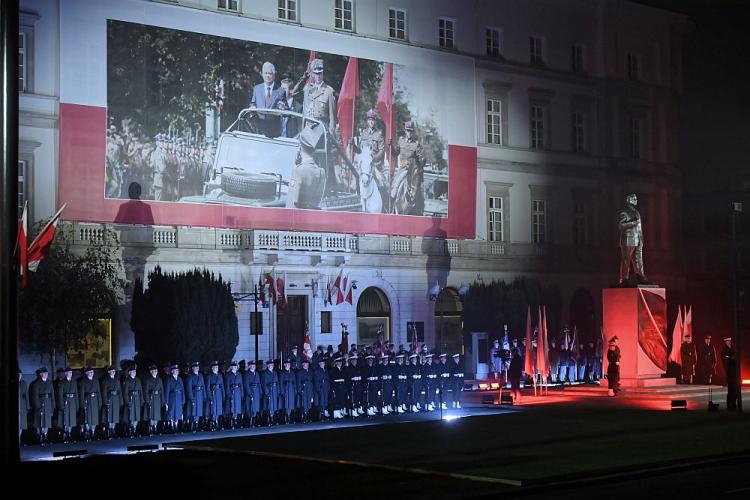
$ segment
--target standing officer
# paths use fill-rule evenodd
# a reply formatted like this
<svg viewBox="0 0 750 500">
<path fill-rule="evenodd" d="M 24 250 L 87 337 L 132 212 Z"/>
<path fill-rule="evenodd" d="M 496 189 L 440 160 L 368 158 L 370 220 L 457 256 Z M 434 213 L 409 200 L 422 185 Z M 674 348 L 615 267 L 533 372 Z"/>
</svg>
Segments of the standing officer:
<svg viewBox="0 0 750 500">
<path fill-rule="evenodd" d="M 67 367 L 62 371 L 62 379 L 56 381 L 55 393 L 56 397 L 57 415 L 57 426 L 63 431 L 63 442 L 69 442 L 71 438 L 71 430 L 78 425 L 77 418 L 78 410 L 80 406 L 78 396 L 78 388 L 76 382 L 72 379 L 73 372 L 72 368 Z"/>
<path fill-rule="evenodd" d="M 459 354 L 457 353 L 452 355 L 453 363 L 450 371 L 453 384 L 452 393 L 453 391 L 452 408 L 460 409 L 461 405 L 462 393 L 464 389 L 464 370 L 462 361 Z"/>
<path fill-rule="evenodd" d="M 343 418 L 343 413 L 346 403 L 350 383 L 347 375 L 343 368 L 343 358 L 337 355 L 334 359 L 334 366 L 330 369 L 329 378 L 332 392 L 333 406 L 333 415 L 334 419 Z"/>
<path fill-rule="evenodd" d="M 330 417 L 328 400 L 331 387 L 329 377 L 325 366 L 326 360 L 322 355 L 317 358 L 317 367 L 313 370 L 312 377 L 314 400 L 314 405 L 320 412 L 321 416 Z"/>
<path fill-rule="evenodd" d="M 279 375 L 279 382 L 281 389 L 281 405 L 284 412 L 285 422 L 291 422 L 292 415 L 296 408 L 296 402 L 297 390 L 295 373 L 291 370 L 292 358 L 287 358 L 283 364 L 283 368 Z"/>
<path fill-rule="evenodd" d="M 102 406 L 102 397 L 99 382 L 94 377 L 94 369 L 91 367 L 86 367 L 84 371 L 84 376 L 78 380 L 79 390 L 79 403 L 83 418 L 83 436 L 86 441 L 92 438 L 99 423 L 99 417 Z"/>
<path fill-rule="evenodd" d="M 691 333 L 686 333 L 680 348 L 680 352 L 682 364 L 681 367 L 682 382 L 685 384 L 693 384 L 696 370 L 697 358 L 697 353 L 695 345 L 692 341 Z"/>
<path fill-rule="evenodd" d="M 193 362 L 190 366 L 190 371 L 184 379 L 185 386 L 186 406 L 186 414 L 189 430 L 194 431 L 198 428 L 200 421 L 204 416 L 204 410 L 206 395 L 206 389 L 204 377 L 200 372 L 200 362 Z"/>
<path fill-rule="evenodd" d="M 424 215 L 424 193 L 422 187 L 423 183 L 425 159 L 422 147 L 417 138 L 412 120 L 404 123 L 404 136 L 399 138 L 398 145 L 393 145 L 393 155 L 398 158 L 398 168 L 395 172 L 392 182 L 390 196 L 393 201 L 392 212 L 397 214 L 418 215 Z"/>
<path fill-rule="evenodd" d="M 135 365 L 129 365 L 127 369 L 127 375 L 122 384 L 122 393 L 125 399 L 124 414 L 123 420 L 128 426 L 128 434 L 135 437 L 138 422 L 141 420 L 142 410 L 144 403 L 142 383 L 140 379 L 136 377 L 136 370 Z"/>
<path fill-rule="evenodd" d="M 106 367 L 107 373 L 101 380 L 100 384 L 103 398 L 103 410 L 102 421 L 106 424 L 105 433 L 106 438 L 111 438 L 115 436 L 115 427 L 120 421 L 120 416 L 122 405 L 122 393 L 120 383 L 116 376 L 116 368 L 112 364 Z"/>
<path fill-rule="evenodd" d="M 269 419 L 268 423 L 272 425 L 278 409 L 279 395 L 279 379 L 278 375 L 274 370 L 275 361 L 271 359 L 266 362 L 266 368 L 262 373 L 262 386 L 264 402 L 264 409 L 267 413 Z"/>
<path fill-rule="evenodd" d="M 310 83 L 304 87 L 303 94 L 304 98 L 303 103 L 303 112 L 304 116 L 319 120 L 323 123 L 331 135 L 335 134 L 336 126 L 337 109 L 334 91 L 324 80 L 324 62 L 320 59 L 314 59 L 311 64 L 311 70 L 313 74 L 310 79 Z"/>
<path fill-rule="evenodd" d="M 323 132 L 320 127 L 313 128 L 307 127 L 299 134 L 299 149 L 296 161 L 290 178 L 286 204 L 286 208 L 320 209 L 325 187 L 327 175 L 325 169 L 319 166 L 315 161 L 314 154 L 316 146 Z"/>
<path fill-rule="evenodd" d="M 608 396 L 615 396 L 618 391 L 619 393 L 620 381 L 620 363 L 621 355 L 619 347 L 617 345 L 618 336 L 614 336 L 609 340 L 607 353 L 608 367 L 607 371 L 608 383 Z"/>
<path fill-rule="evenodd" d="M 447 362 L 447 354 L 442 352 L 439 356 L 439 362 L 436 368 L 436 370 L 438 377 L 439 399 L 441 409 L 446 410 L 447 408 L 446 400 L 447 394 L 451 389 L 451 379 L 450 368 Z"/>
<path fill-rule="evenodd" d="M 435 407 L 434 403 L 435 399 L 435 395 L 438 389 L 438 376 L 436 368 L 438 368 L 433 363 L 434 357 L 433 353 L 429 353 L 426 357 L 426 361 L 422 368 L 423 382 L 423 387 L 425 391 L 425 405 L 427 410 L 434 411 Z"/>
<path fill-rule="evenodd" d="M 347 385 L 347 390 L 349 405 L 350 416 L 355 417 L 363 414 L 366 412 L 361 408 L 362 390 L 362 378 L 361 367 L 358 367 L 358 361 L 359 357 L 356 352 L 349 357 L 349 365 L 345 369 Z"/>
<path fill-rule="evenodd" d="M 501 351 L 500 344 L 498 339 L 493 339 L 493 346 L 490 348 L 489 353 L 490 361 L 492 369 L 492 378 L 497 380 L 499 378 L 498 374 L 502 371 L 502 366 Z"/>
<path fill-rule="evenodd" d="M 715 348 L 711 343 L 712 338 L 711 335 L 706 335 L 704 339 L 704 344 L 698 348 L 698 368 L 700 372 L 701 383 L 711 385 L 716 372 L 717 357 Z"/>
<path fill-rule="evenodd" d="M 406 410 L 408 391 L 408 379 L 407 368 L 404 363 L 406 354 L 400 350 L 396 357 L 396 363 L 392 370 L 395 382 L 394 386 L 395 390 L 395 405 L 397 413 L 404 413 Z"/>
<path fill-rule="evenodd" d="M 144 420 L 148 420 L 149 430 L 149 435 L 156 434 L 157 430 L 157 425 L 162 419 L 162 411 L 164 390 L 163 381 L 158 375 L 158 367 L 154 364 L 149 365 L 149 373 L 142 384 L 145 398 L 144 415 Z"/>
<path fill-rule="evenodd" d="M 28 429 L 28 413 L 30 409 L 27 384 L 23 379 L 23 373 L 19 368 L 18 373 L 18 399 L 19 421 L 19 443 L 21 439 L 23 431 Z"/>
<path fill-rule="evenodd" d="M 52 421 L 55 409 L 52 381 L 48 379 L 49 373 L 46 367 L 41 367 L 36 371 L 37 377 L 29 386 L 29 397 L 33 414 L 33 424 L 41 445 L 48 443 L 48 430 L 52 425 Z"/>
<path fill-rule="evenodd" d="M 362 377 L 365 384 L 365 390 L 362 392 L 366 400 L 364 404 L 368 416 L 374 416 L 377 414 L 377 410 L 379 387 L 379 380 L 377 368 L 375 366 L 375 357 L 372 353 L 365 356 L 366 364 L 362 370 Z"/>
<path fill-rule="evenodd" d="M 727 410 L 737 410 L 738 406 L 738 400 L 740 396 L 737 373 L 737 365 L 736 352 L 732 347 L 732 337 L 724 338 L 725 345 L 721 352 L 722 361 L 725 369 L 727 386 Z"/>
<path fill-rule="evenodd" d="M 209 430 L 213 430 L 218 428 L 223 412 L 223 405 L 225 397 L 225 389 L 223 377 L 219 372 L 219 361 L 213 361 L 210 365 L 210 370 L 205 380 L 207 391 L 207 403 L 205 412 L 208 422 Z"/>
<path fill-rule="evenodd" d="M 420 408 L 420 404 L 422 385 L 422 381 L 421 368 L 418 363 L 419 354 L 413 353 L 408 356 L 410 363 L 407 367 L 408 385 L 408 406 L 410 411 L 414 413 L 418 413 Z"/>
<path fill-rule="evenodd" d="M 288 358 L 290 362 L 290 367 L 293 372 L 295 372 L 301 368 L 301 363 L 302 357 L 298 353 L 298 345 L 293 345 L 290 350 L 290 354 Z"/>
<path fill-rule="evenodd" d="M 261 377 L 257 369 L 255 360 L 251 359 L 248 363 L 248 368 L 244 375 L 245 413 L 249 421 L 250 425 L 255 425 L 258 416 L 260 412 L 261 398 L 262 389 L 261 388 Z"/>
<path fill-rule="evenodd" d="M 393 378 L 392 373 L 393 371 L 389 365 L 389 355 L 387 350 L 381 356 L 381 362 L 378 366 L 377 372 L 380 382 L 380 404 L 381 412 L 383 415 L 387 415 L 392 411 L 396 411 L 393 407 Z"/>
<path fill-rule="evenodd" d="M 229 420 L 225 427 L 234 428 L 242 425 L 243 403 L 243 393 L 244 393 L 242 376 L 238 371 L 239 365 L 237 361 L 232 361 L 229 366 L 229 371 L 225 374 L 224 381 L 224 387 L 226 392 L 225 401 L 226 410 L 224 418 Z"/>
<path fill-rule="evenodd" d="M 165 393 L 164 398 L 166 413 L 165 419 L 166 419 L 170 428 L 171 432 L 177 432 L 178 428 L 178 422 L 183 420 L 184 416 L 183 411 L 185 400 L 185 391 L 184 384 L 179 372 L 180 371 L 178 363 L 171 366 L 171 373 L 165 385 Z"/>
<path fill-rule="evenodd" d="M 306 356 L 301 359 L 301 367 L 296 373 L 296 385 L 299 401 L 298 408 L 300 409 L 303 420 L 306 420 L 313 403 L 313 392 L 312 373 L 309 368 L 310 364 L 310 361 Z"/>
</svg>

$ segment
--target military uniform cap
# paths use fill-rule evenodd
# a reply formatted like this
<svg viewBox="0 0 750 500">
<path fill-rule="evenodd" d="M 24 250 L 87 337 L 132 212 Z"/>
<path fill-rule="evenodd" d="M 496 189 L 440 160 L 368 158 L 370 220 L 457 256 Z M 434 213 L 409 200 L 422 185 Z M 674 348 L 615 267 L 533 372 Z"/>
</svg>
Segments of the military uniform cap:
<svg viewBox="0 0 750 500">
<path fill-rule="evenodd" d="M 370 354 L 366 356 L 365 355 L 365 359 L 375 359 L 375 356 L 371 354 Z"/>
<path fill-rule="evenodd" d="M 308 363 L 308 365 L 311 361 L 311 360 L 305 357 L 301 360 L 301 363 Z"/>
<path fill-rule="evenodd" d="M 200 367 L 200 362 L 196 361 L 195 361 L 190 364 L 191 367 Z"/>
<path fill-rule="evenodd" d="M 409 355 L 409 359 L 417 358 L 418 356 L 418 354 L 417 353 L 413 353 Z"/>
<path fill-rule="evenodd" d="M 175 370 L 175 369 L 179 370 L 179 368 L 180 368 L 178 364 L 173 364 L 170 366 L 170 370 Z"/>
<path fill-rule="evenodd" d="M 732 337 L 728 337 L 723 339 L 725 341 L 729 341 L 733 340 Z"/>
<path fill-rule="evenodd" d="M 371 109 L 367 111 L 366 116 L 368 118 L 378 118 L 379 115 L 378 114 L 376 110 L 372 109 Z"/>
<path fill-rule="evenodd" d="M 394 357 L 399 358 L 403 358 L 401 359 L 405 358 L 405 355 L 403 354 L 398 354 Z"/>
<path fill-rule="evenodd" d="M 289 81 L 293 80 L 293 79 L 290 73 L 288 72 L 282 72 L 280 76 L 280 81 L 291 80 Z"/>
<path fill-rule="evenodd" d="M 230 365 L 230 367 L 235 366 L 239 366 L 238 362 L 234 360 L 230 363 L 229 367 Z"/>
<path fill-rule="evenodd" d="M 711 335 L 707 335 L 703 338 L 708 339 L 710 340 L 712 337 Z"/>
<path fill-rule="evenodd" d="M 149 371 L 153 370 L 157 370 L 158 368 L 156 364 L 153 364 L 149 365 L 148 369 Z"/>
<path fill-rule="evenodd" d="M 113 365 L 108 365 L 107 367 L 106 365 L 105 371 L 111 371 L 115 370 L 116 372 L 116 367 Z"/>
<path fill-rule="evenodd" d="M 317 59 L 317 58 L 313 60 L 311 64 L 311 68 L 312 72 L 318 74 L 323 72 L 324 70 L 324 63 L 322 59 Z"/>
<path fill-rule="evenodd" d="M 293 345 L 291 348 L 291 350 L 299 349 L 298 348 L 298 346 L 297 345 Z"/>
<path fill-rule="evenodd" d="M 323 133 L 323 128 L 319 126 L 315 127 L 307 127 L 300 133 L 299 138 L 300 143 L 304 146 L 310 148 L 315 148 L 319 141 Z"/>
<path fill-rule="evenodd" d="M 351 360 L 355 359 L 359 359 L 359 357 L 357 353 L 353 353 L 353 354 L 349 356 L 350 361 Z"/>
<path fill-rule="evenodd" d="M 36 372 L 39 374 L 44 373 L 48 373 L 48 371 L 46 367 L 40 367 Z"/>
<path fill-rule="evenodd" d="M 426 355 L 425 353 L 425 358 L 431 358 L 435 355 L 432 353 L 427 353 Z"/>
<path fill-rule="evenodd" d="M 339 356 L 334 358 L 334 362 L 343 362 L 343 357 Z"/>
<path fill-rule="evenodd" d="M 275 360 L 271 359 L 270 359 L 265 363 L 268 364 L 275 364 Z"/>
<path fill-rule="evenodd" d="M 132 371 L 136 371 L 136 369 L 135 365 L 132 365 L 128 366 L 127 370 L 128 372 Z"/>
<path fill-rule="evenodd" d="M 164 363 L 163 363 L 162 367 L 165 368 L 170 368 L 172 365 L 172 363 L 168 361 Z"/>
<path fill-rule="evenodd" d="M 447 354 L 446 353 L 442 353 L 437 357 L 442 358 L 447 358 Z"/>
<path fill-rule="evenodd" d="M 256 365 L 256 361 L 254 359 L 250 359 L 252 360 L 249 360 L 247 364 L 250 365 Z"/>
<path fill-rule="evenodd" d="M 414 129 L 414 125 L 412 121 L 406 121 L 404 124 L 404 129 L 407 130 L 412 130 Z"/>
<path fill-rule="evenodd" d="M 58 367 L 56 371 L 56 373 L 64 372 L 65 370 L 64 371 L 63 367 Z"/>
<path fill-rule="evenodd" d="M 461 354 L 460 353 L 456 353 L 452 355 L 452 358 L 457 358 L 461 356 Z"/>
<path fill-rule="evenodd" d="M 387 358 L 389 357 L 389 353 L 385 352 L 381 354 L 382 359 L 383 358 Z"/>
<path fill-rule="evenodd" d="M 90 366 L 86 366 L 88 367 L 85 367 L 84 372 L 94 371 L 94 368 Z"/>
<path fill-rule="evenodd" d="M 219 362 L 217 361 L 213 361 L 210 363 L 210 367 L 217 366 L 219 366 Z"/>
<path fill-rule="evenodd" d="M 284 358 L 284 363 L 287 364 L 291 363 L 293 362 L 293 358 L 289 357 L 288 356 L 285 360 Z"/>
</svg>

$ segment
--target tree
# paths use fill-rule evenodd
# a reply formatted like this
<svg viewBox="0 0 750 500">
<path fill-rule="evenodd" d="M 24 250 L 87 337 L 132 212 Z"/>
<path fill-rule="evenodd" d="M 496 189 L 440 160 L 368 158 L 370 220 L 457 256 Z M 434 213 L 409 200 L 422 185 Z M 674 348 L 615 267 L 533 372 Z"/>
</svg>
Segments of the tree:
<svg viewBox="0 0 750 500">
<path fill-rule="evenodd" d="M 148 287 L 144 292 L 142 280 L 136 279 L 132 303 L 131 326 L 135 334 L 136 360 L 141 364 L 166 361 L 189 362 L 194 361 L 229 360 L 234 356 L 239 340 L 237 319 L 230 285 L 205 269 L 178 273 L 165 273 L 157 266 L 148 276 Z"/>
<path fill-rule="evenodd" d="M 110 317 L 120 301 L 124 284 L 122 276 L 122 263 L 117 256 L 120 246 L 117 234 L 108 229 L 104 230 L 101 238 L 91 241 L 83 254 L 72 249 L 73 227 L 66 225 L 58 226 L 54 243 L 47 258 L 41 261 L 37 271 L 29 274 L 29 286 L 20 291 L 20 343 L 25 350 L 49 353 L 85 349 L 104 338 L 107 333 L 102 330 L 99 320 Z M 38 232 L 46 221 L 40 221 L 34 225 L 32 232 Z"/>
</svg>

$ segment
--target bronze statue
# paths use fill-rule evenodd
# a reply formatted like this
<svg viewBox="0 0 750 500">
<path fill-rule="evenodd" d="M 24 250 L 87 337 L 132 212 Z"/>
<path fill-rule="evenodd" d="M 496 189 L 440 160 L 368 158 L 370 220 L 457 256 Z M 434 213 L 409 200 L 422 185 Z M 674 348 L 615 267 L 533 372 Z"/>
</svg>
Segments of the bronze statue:
<svg viewBox="0 0 750 500">
<path fill-rule="evenodd" d="M 620 246 L 621 254 L 620 259 L 619 286 L 627 286 L 631 265 L 636 276 L 638 284 L 648 284 L 644 271 L 643 258 L 642 252 L 643 248 L 643 234 L 640 214 L 637 209 L 637 197 L 635 193 L 631 193 L 625 196 L 626 206 L 618 212 L 618 226 L 620 230 Z"/>
</svg>

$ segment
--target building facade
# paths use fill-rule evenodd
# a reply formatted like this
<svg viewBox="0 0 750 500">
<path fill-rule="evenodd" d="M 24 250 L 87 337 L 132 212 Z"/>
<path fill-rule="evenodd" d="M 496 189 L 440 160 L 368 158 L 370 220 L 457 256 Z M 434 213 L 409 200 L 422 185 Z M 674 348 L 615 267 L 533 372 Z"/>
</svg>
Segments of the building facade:
<svg viewBox="0 0 750 500">
<path fill-rule="evenodd" d="M 410 344 L 412 327 L 420 333 L 420 341 L 443 350 L 466 350 L 477 362 L 481 348 L 461 334 L 461 286 L 525 276 L 560 288 L 563 323 L 574 323 L 581 308 L 600 318 L 601 288 L 617 283 L 618 233 L 614 216 L 626 193 L 637 192 L 644 225 L 647 276 L 665 287 L 684 287 L 680 218 L 682 208 L 676 122 L 681 90 L 681 47 L 689 25 L 684 16 L 617 0 L 424 2 L 419 0 L 204 0 L 156 1 L 134 0 L 23 0 L 21 5 L 19 206 L 28 198 L 32 220 L 48 217 L 63 203 L 69 203 L 63 218 L 72 227 L 76 246 L 100 237 L 105 226 L 120 233 L 129 297 L 113 319 L 113 360 L 129 358 L 136 354 L 129 322 L 132 282 L 157 266 L 172 272 L 204 267 L 222 275 L 239 294 L 250 292 L 267 274 L 284 283 L 287 307 L 257 305 L 263 317 L 259 357 L 272 357 L 303 341 L 307 324 L 313 345 L 338 345 L 343 324 L 348 325 L 350 343 L 372 343 L 380 335 L 396 344 Z M 141 202 L 152 218 L 121 216 L 126 182 L 105 170 L 109 129 L 124 135 L 123 121 L 111 118 L 128 104 L 115 92 L 134 75 L 147 74 L 137 66 L 119 77 L 113 44 L 131 32 L 147 37 L 202 36 L 226 49 L 238 39 L 255 52 L 293 54 L 293 68 L 304 67 L 312 50 L 334 71 L 348 59 L 359 58 L 362 74 L 375 67 L 382 91 L 387 65 L 394 64 L 394 108 L 399 102 L 409 113 L 397 112 L 391 143 L 396 145 L 410 116 L 423 137 L 439 135 L 441 146 L 424 168 L 425 210 L 416 215 L 384 215 L 218 205 L 176 194 L 172 200 L 158 198 L 153 172 Z M 200 151 L 236 118 L 227 112 L 232 96 L 248 91 L 229 76 L 207 99 L 206 121 L 173 128 L 154 118 L 173 145 L 183 138 Z M 247 298 L 236 302 L 240 336 L 237 359 L 256 357 L 250 325 L 256 304 Z M 364 126 L 364 112 L 383 100 L 364 91 L 355 101 L 355 131 Z M 335 292 L 329 304 L 328 288 L 339 277 L 348 279 L 340 304 Z M 343 81 L 330 81 L 341 109 L 346 100 Z M 260 83 L 262 60 L 248 61 L 254 70 Z M 148 68 L 171 63 L 155 59 Z"/>
</svg>

